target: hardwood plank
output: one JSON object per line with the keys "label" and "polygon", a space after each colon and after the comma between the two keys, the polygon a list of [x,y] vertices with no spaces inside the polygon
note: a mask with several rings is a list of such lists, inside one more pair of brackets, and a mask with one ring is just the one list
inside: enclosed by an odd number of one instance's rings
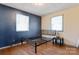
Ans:
{"label": "hardwood plank", "polygon": [[38,47],[37,48],[37,54],[34,53],[34,47],[32,47],[32,46],[28,44],[24,44],[13,47],[8,48],[0,50],[0,55],[79,55],[79,48],[77,48],[66,46],[60,46],[54,45],[50,42],[48,42],[46,46],[46,44],[41,45]]}

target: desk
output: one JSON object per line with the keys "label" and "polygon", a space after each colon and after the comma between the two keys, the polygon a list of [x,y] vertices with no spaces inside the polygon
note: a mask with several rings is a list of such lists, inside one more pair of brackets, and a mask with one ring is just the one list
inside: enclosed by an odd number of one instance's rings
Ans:
{"label": "desk", "polygon": [[26,42],[30,44],[35,48],[35,53],[37,53],[37,47],[41,45],[46,43],[47,45],[47,41],[48,42],[52,40],[45,40],[41,38],[37,38],[39,39],[31,39],[33,40],[30,39]]}

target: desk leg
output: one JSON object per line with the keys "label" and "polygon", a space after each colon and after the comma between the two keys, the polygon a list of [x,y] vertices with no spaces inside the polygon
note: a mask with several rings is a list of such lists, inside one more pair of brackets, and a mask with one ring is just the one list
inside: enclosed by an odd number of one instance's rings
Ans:
{"label": "desk leg", "polygon": [[35,52],[37,55],[37,43],[35,43]]}
{"label": "desk leg", "polygon": [[47,47],[48,41],[47,43],[46,41],[46,49]]}

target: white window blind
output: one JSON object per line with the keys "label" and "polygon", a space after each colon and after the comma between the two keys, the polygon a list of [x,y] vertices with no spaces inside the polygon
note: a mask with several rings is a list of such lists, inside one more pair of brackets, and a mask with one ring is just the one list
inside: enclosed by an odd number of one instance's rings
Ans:
{"label": "white window blind", "polygon": [[57,17],[53,17],[51,20],[51,29],[55,31],[63,31],[63,16],[56,16]]}
{"label": "white window blind", "polygon": [[16,31],[29,31],[29,16],[21,15],[23,14],[16,14]]}

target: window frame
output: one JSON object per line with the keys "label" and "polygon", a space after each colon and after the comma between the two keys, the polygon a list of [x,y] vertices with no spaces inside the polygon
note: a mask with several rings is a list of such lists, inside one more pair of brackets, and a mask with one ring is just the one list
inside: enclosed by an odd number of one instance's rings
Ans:
{"label": "window frame", "polygon": [[[64,15],[60,15],[56,16],[51,17],[50,24],[51,30],[57,32],[64,32]],[[62,16],[62,30],[61,31],[59,30],[52,30],[52,18],[54,17],[58,17],[58,16]]]}
{"label": "window frame", "polygon": [[[28,30],[17,30],[17,24],[16,25],[16,32],[25,32],[29,31],[29,28],[30,24],[28,23],[29,27],[28,25]],[[17,14],[26,16],[27,18],[28,16],[28,22],[30,21],[29,18],[29,16],[24,14],[18,13],[16,13],[16,22],[14,23],[17,23],[17,19]]]}

